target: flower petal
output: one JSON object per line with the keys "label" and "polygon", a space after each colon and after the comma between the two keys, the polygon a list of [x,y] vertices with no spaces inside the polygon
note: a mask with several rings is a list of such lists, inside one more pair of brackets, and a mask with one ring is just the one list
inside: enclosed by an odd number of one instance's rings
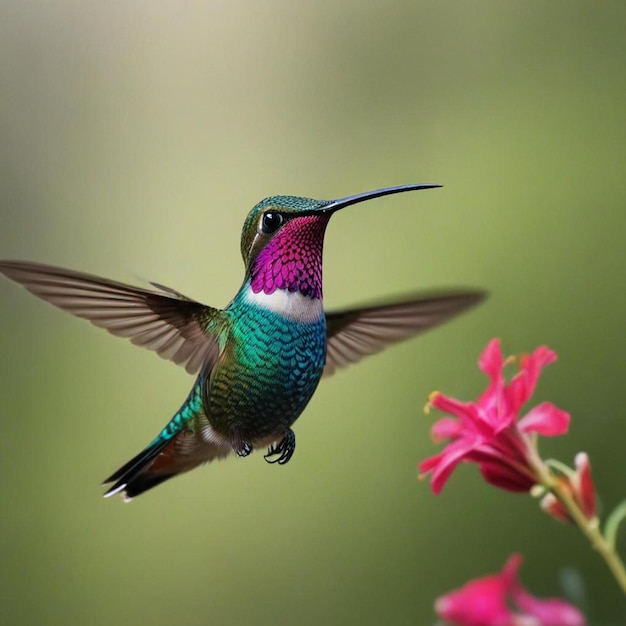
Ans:
{"label": "flower petal", "polygon": [[556,497],[553,493],[548,493],[540,500],[540,506],[542,510],[561,522],[567,523],[571,523],[571,518],[564,506]]}
{"label": "flower petal", "polygon": [[421,473],[420,478],[432,471],[431,484],[431,489],[436,494],[440,493],[455,467],[461,462],[474,447],[473,441],[468,440],[459,440],[447,445],[443,452],[438,455],[428,458],[421,462],[418,467]]}
{"label": "flower petal", "polygon": [[536,618],[541,626],[585,626],[586,622],[584,617],[578,609],[566,602],[557,598],[539,599],[526,591],[519,580],[517,573],[522,560],[521,555],[514,554],[510,557],[505,566],[502,573],[508,577],[510,594],[517,607],[524,612],[524,616]]}
{"label": "flower petal", "polygon": [[547,365],[557,361],[557,354],[545,345],[543,346],[539,346],[533,353],[522,360],[522,366],[528,369],[530,376],[530,382],[532,386],[531,393],[532,393],[543,368]]}
{"label": "flower petal", "polygon": [[536,406],[532,409],[518,422],[518,426],[521,431],[527,433],[535,432],[544,436],[556,436],[565,434],[568,430],[570,419],[570,414],[558,408],[552,404],[546,402]]}
{"label": "flower petal", "polygon": [[533,394],[542,370],[547,365],[557,360],[557,354],[546,346],[540,346],[530,355],[522,355],[520,358],[520,370],[510,383],[508,390],[509,399],[518,410]]}
{"label": "flower petal", "polygon": [[430,405],[438,409],[443,412],[448,413],[459,419],[464,420],[472,419],[468,415],[468,408],[471,403],[465,403],[445,395],[438,392],[434,392],[429,399]]}
{"label": "flower petal", "polygon": [[479,367],[492,381],[500,377],[503,365],[503,359],[500,339],[494,337],[488,344],[480,356],[478,363]]}
{"label": "flower petal", "polygon": [[504,363],[499,339],[493,339],[489,343],[479,358],[478,364],[480,369],[489,377],[490,381],[488,387],[478,399],[478,404],[483,407],[493,409],[499,405],[504,385],[503,369]]}
{"label": "flower petal", "polygon": [[512,492],[519,493],[529,492],[536,482],[533,478],[503,463],[492,461],[479,463],[479,469],[482,475],[487,482],[495,486]]}
{"label": "flower petal", "polygon": [[536,618],[542,626],[586,626],[586,621],[584,615],[575,607],[563,600],[556,598],[540,599],[535,597],[522,588],[520,583],[512,590],[512,596],[517,606],[527,614]]}
{"label": "flower petal", "polygon": [[464,430],[462,424],[457,420],[453,418],[441,418],[431,427],[431,437],[436,443],[440,443],[444,441],[457,438],[461,436]]}
{"label": "flower petal", "polygon": [[509,626],[513,623],[514,615],[507,606],[507,586],[500,575],[496,574],[471,581],[461,588],[438,598],[435,603],[435,611],[440,618],[458,626]]}
{"label": "flower petal", "polygon": [[595,489],[591,474],[590,463],[587,453],[581,452],[575,456],[576,475],[575,486],[575,496],[583,512],[588,519],[594,518],[596,514]]}
{"label": "flower petal", "polygon": [[518,553],[513,553],[506,562],[502,570],[501,574],[507,582],[507,588],[511,588],[517,584],[518,576],[518,572],[523,562],[523,556]]}
{"label": "flower petal", "polygon": [[[429,405],[441,411],[451,414],[460,421],[460,431],[465,432],[469,435],[473,436],[480,434],[487,438],[492,437],[495,432],[503,426],[496,421],[493,425],[489,413],[473,402],[462,402],[438,392],[434,392],[431,396],[429,401]],[[461,432],[455,436],[460,436]],[[511,417],[514,421],[515,416]]]}

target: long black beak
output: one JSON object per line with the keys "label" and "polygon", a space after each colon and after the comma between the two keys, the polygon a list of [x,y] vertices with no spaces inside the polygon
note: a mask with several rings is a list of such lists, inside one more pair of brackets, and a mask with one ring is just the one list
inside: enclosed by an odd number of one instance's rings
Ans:
{"label": "long black beak", "polygon": [[443,187],[438,184],[409,184],[404,185],[389,187],[361,193],[330,201],[319,208],[316,212],[334,212],[349,206],[372,199],[388,195],[418,190]]}

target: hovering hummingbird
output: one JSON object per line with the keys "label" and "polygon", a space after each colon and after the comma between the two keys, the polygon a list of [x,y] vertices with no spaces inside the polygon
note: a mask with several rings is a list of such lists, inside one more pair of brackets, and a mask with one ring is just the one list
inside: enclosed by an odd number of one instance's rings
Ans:
{"label": "hovering hummingbird", "polygon": [[264,199],[251,210],[243,226],[240,248],[245,265],[245,277],[239,291],[224,309],[211,308],[167,287],[152,282],[153,289],[139,288],[84,273],[31,262],[0,260],[0,272],[49,303],[148,349],[180,365],[197,378],[184,404],[150,444],[103,482],[113,484],[104,496],[125,492],[127,500],[179,474],[232,453],[244,458],[255,449],[268,448],[265,458],[269,463],[287,464],[294,452],[296,439],[291,427],[311,398],[321,377],[388,346],[439,324],[482,301],[484,294],[478,291],[464,291],[333,312],[324,311],[322,296],[322,251],[326,226],[335,211],[367,200],[398,193],[441,186],[432,184],[414,184],[385,188],[330,201],[291,196],[275,196]]}

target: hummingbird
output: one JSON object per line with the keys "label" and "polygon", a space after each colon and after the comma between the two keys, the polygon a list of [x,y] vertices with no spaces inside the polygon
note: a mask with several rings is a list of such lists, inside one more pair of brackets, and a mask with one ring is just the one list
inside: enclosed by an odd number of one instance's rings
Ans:
{"label": "hummingbird", "polygon": [[248,214],[241,233],[241,252],[246,269],[243,283],[229,304],[223,309],[210,307],[156,282],[149,290],[92,275],[35,262],[0,260],[0,272],[47,302],[184,367],[196,379],[186,400],[157,436],[140,452],[105,480],[106,497],[123,492],[127,501],[177,475],[231,454],[244,458],[257,449],[268,450],[264,456],[268,463],[286,464],[293,456],[297,440],[291,427],[308,404],[321,378],[366,356],[437,325],[475,305],[485,297],[484,291],[471,290],[416,296],[383,304],[325,312],[322,287],[322,253],[326,227],[334,212],[365,201],[393,194],[442,186],[434,184],[413,184],[383,188],[330,201],[292,196],[271,196],[258,203]]}

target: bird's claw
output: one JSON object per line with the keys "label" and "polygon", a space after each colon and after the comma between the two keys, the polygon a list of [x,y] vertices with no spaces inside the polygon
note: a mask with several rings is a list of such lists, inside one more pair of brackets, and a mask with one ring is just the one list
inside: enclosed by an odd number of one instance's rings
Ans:
{"label": "bird's claw", "polygon": [[[291,458],[295,450],[296,441],[295,434],[291,429],[287,433],[275,447],[272,443],[267,453],[264,457],[266,461],[271,464],[277,463],[280,465],[286,464]],[[278,458],[272,459],[269,457],[278,456]]]}
{"label": "bird's claw", "polygon": [[250,444],[246,442],[242,442],[236,449],[235,447],[235,453],[240,457],[246,457],[252,453],[253,449],[253,448]]}

